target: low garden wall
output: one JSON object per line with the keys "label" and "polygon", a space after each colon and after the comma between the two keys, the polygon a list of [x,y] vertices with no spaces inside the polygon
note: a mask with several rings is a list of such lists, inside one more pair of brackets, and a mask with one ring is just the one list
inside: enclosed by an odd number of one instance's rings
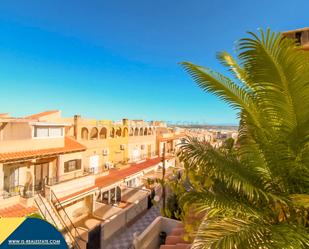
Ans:
{"label": "low garden wall", "polygon": [[[148,198],[149,193],[141,190],[141,193],[136,201],[120,211],[116,212],[115,215],[112,216],[106,219],[105,220],[101,225],[101,249],[102,249],[106,248],[104,247],[111,238],[112,236],[117,234],[129,224],[139,215],[146,211],[147,210]],[[98,211],[94,211],[97,217],[102,217],[102,215],[98,216]],[[102,205],[97,205],[97,207],[104,208]]]}
{"label": "low garden wall", "polygon": [[136,236],[134,236],[133,243],[134,249],[158,249],[160,245],[160,232],[165,232],[166,234],[170,234],[173,228],[177,226],[179,224],[181,224],[181,222],[176,220],[171,219],[160,216],[155,219],[140,235]]}

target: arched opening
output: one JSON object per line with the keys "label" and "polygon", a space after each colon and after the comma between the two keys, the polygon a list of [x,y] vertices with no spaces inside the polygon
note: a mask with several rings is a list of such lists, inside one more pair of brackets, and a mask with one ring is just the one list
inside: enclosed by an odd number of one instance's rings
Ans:
{"label": "arched opening", "polygon": [[117,137],[121,137],[122,131],[123,130],[119,127],[116,131],[116,135]]}
{"label": "arched opening", "polygon": [[147,136],[148,134],[148,129],[146,127],[144,130],[144,136]]}
{"label": "arched opening", "polygon": [[94,126],[91,130],[90,134],[90,138],[91,140],[98,139],[98,129],[95,127]]}
{"label": "arched opening", "polygon": [[127,137],[128,135],[128,130],[129,129],[125,128],[124,127],[122,135],[123,137]]}
{"label": "arched opening", "polygon": [[152,128],[149,128],[148,131],[148,135],[152,135]]}
{"label": "arched opening", "polygon": [[87,128],[83,127],[81,130],[81,138],[84,140],[88,140],[88,133],[89,133]]}
{"label": "arched opening", "polygon": [[140,128],[140,130],[139,135],[142,136],[143,136],[143,128]]}
{"label": "arched opening", "polygon": [[129,136],[133,136],[134,134],[134,129],[132,128],[130,128],[130,131]]}
{"label": "arched opening", "polygon": [[110,132],[110,137],[113,138],[115,137],[115,129],[113,127]]}
{"label": "arched opening", "polygon": [[107,129],[104,127],[100,130],[100,134],[98,135],[100,135],[100,139],[106,139],[107,137]]}
{"label": "arched opening", "polygon": [[139,130],[140,129],[136,128],[135,127],[134,136],[138,136],[139,134]]}

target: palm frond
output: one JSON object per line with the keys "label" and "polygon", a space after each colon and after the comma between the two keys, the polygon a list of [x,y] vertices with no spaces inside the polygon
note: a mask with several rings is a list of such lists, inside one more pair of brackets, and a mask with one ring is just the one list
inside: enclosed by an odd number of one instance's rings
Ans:
{"label": "palm frond", "polygon": [[[196,210],[207,214],[197,232],[193,248],[207,248],[238,249],[242,248],[271,249],[275,248],[292,249],[300,249],[309,248],[309,146],[309,53],[301,50],[294,40],[283,38],[281,34],[268,31],[257,34],[249,33],[251,37],[241,39],[237,46],[238,57],[236,61],[228,52],[221,52],[216,56],[235,78],[234,82],[223,75],[210,69],[187,62],[182,63],[185,69],[202,89],[215,95],[238,111],[240,121],[237,148],[232,152],[214,148],[208,143],[192,138],[188,139],[180,148],[179,158],[184,164],[189,184],[182,198],[183,205],[195,205]],[[211,184],[203,183],[210,178]]]}
{"label": "palm frond", "polygon": [[278,224],[271,227],[271,229],[273,244],[272,248],[275,249],[279,248],[284,249],[304,249],[309,248],[309,233],[308,229],[303,228],[305,227],[294,225],[295,224],[281,223],[283,224]]}
{"label": "palm frond", "polygon": [[228,187],[240,194],[244,195],[251,200],[256,200],[273,198],[280,199],[279,197],[276,197],[265,192],[262,185],[257,185],[257,178],[249,168],[245,167],[235,158],[227,157],[214,148],[207,142],[201,142],[194,138],[188,140],[188,142],[181,145],[181,152],[179,156],[180,160],[185,161],[192,168],[199,168],[208,173],[209,176],[222,182]]}
{"label": "palm frond", "polygon": [[264,224],[263,222],[244,220],[238,218],[226,217],[222,217],[222,219],[214,218],[204,220],[196,234],[196,237],[192,246],[193,249],[207,249],[218,248],[241,249],[248,249],[269,248],[271,244],[271,232],[268,225]]}
{"label": "palm frond", "polygon": [[[200,87],[205,91],[213,93],[221,99],[227,103],[233,108],[238,110],[243,109],[254,119],[256,115],[255,114],[256,112],[253,99],[251,95],[243,88],[236,84],[229,78],[219,73],[204,67],[198,66],[188,62],[181,62],[184,68],[191,76]],[[256,119],[256,126],[260,126]]]}

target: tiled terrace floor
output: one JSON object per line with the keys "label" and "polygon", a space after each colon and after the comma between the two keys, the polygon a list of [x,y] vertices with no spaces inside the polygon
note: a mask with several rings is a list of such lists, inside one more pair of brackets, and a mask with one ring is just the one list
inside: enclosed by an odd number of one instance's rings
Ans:
{"label": "tiled terrace floor", "polygon": [[103,247],[105,249],[131,249],[132,244],[133,240],[133,234],[136,233],[140,234],[143,230],[144,231],[153,220],[160,215],[159,207],[153,207],[147,211],[144,215],[139,218],[130,226],[126,228],[125,229],[120,235],[117,235],[109,241],[108,245]]}
{"label": "tiled terrace floor", "polygon": [[25,207],[19,204],[15,204],[8,207],[6,207],[2,209],[0,209],[0,217],[23,217],[29,214],[33,213],[37,211],[37,208],[33,206],[31,207]]}

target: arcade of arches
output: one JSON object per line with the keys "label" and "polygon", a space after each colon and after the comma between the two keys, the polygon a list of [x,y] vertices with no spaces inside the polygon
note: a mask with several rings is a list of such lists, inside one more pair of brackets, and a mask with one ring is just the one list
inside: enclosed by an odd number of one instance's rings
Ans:
{"label": "arcade of arches", "polygon": [[100,130],[96,127],[92,127],[91,129],[84,127],[81,130],[81,139],[86,140],[88,140],[107,139],[108,137],[113,138],[123,137],[134,136],[145,136],[154,135],[154,128],[150,127],[141,128],[135,127],[137,128],[130,128],[130,132],[128,132],[128,128],[127,127],[123,128],[119,127],[114,128],[114,127],[109,130],[105,127],[100,128]]}

